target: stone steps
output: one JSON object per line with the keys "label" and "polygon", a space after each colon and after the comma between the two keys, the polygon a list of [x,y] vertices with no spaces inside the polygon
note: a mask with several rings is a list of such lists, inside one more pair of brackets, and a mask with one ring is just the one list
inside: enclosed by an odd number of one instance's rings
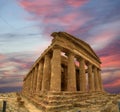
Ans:
{"label": "stone steps", "polygon": [[32,102],[36,107],[48,112],[49,111],[53,112],[53,110],[57,110],[62,108],[67,109],[71,108],[72,106],[72,104],[70,103],[65,103],[67,104],[63,103],[57,104],[58,103],[54,104],[56,103],[52,104],[48,104],[48,103],[43,101],[39,102],[37,100],[33,99],[31,99]]}
{"label": "stone steps", "polygon": [[[102,103],[101,102],[100,100],[98,101],[96,101],[98,95],[97,94],[99,93],[92,93],[88,94],[90,93],[73,92],[50,92],[46,93],[34,94],[34,97],[29,96],[29,98],[35,106],[47,112],[49,111],[53,112],[56,111],[54,112],[59,112],[59,109],[64,108],[62,109],[67,109],[75,107],[79,107],[83,108],[93,105],[97,103],[98,104]],[[95,101],[89,101],[89,99],[95,99]],[[26,97],[28,97],[27,95]]]}
{"label": "stone steps", "polygon": [[74,105],[74,107],[80,107],[84,108],[90,106],[90,104],[85,102],[75,102]]}

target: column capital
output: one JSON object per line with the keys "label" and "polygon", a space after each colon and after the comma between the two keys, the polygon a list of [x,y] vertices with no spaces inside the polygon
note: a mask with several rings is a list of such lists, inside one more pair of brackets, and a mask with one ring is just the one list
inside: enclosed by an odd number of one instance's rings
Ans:
{"label": "column capital", "polygon": [[75,54],[71,51],[68,50],[66,53],[66,56],[75,56]]}
{"label": "column capital", "polygon": [[51,57],[51,55],[48,51],[43,57],[43,61],[45,58],[46,57]]}
{"label": "column capital", "polygon": [[39,60],[38,64],[43,63],[44,63],[44,58],[40,59],[42,60]]}
{"label": "column capital", "polygon": [[86,63],[86,64],[89,68],[89,66],[93,67],[93,64],[89,62]]}
{"label": "column capital", "polygon": [[93,65],[93,70],[97,70],[98,68],[97,67]]}
{"label": "column capital", "polygon": [[102,71],[101,68],[97,68],[97,70]]}
{"label": "column capital", "polygon": [[52,50],[58,49],[62,49],[61,46],[58,45],[54,45],[52,48]]}
{"label": "column capital", "polygon": [[86,60],[82,57],[77,57],[77,60],[80,61],[84,61]]}

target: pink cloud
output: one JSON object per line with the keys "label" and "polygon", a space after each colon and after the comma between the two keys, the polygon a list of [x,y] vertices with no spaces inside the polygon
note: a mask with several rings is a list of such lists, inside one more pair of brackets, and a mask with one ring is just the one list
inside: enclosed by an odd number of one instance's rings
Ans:
{"label": "pink cloud", "polygon": [[108,67],[119,67],[120,66],[119,55],[120,57],[119,53],[118,55],[114,55],[106,56],[101,57],[102,65],[103,68]]}
{"label": "pink cloud", "polygon": [[103,24],[91,29],[91,34],[92,32],[91,38],[90,36],[87,40],[88,44],[89,42],[93,48],[97,50],[101,50],[106,47],[114,41],[115,41],[117,37],[119,34],[120,21],[115,21],[113,22],[104,24],[103,26]]}
{"label": "pink cloud", "polygon": [[[67,32],[72,33],[76,30],[78,29],[83,25],[90,20],[90,17],[86,16],[87,17],[81,17],[81,20],[76,21],[74,20],[70,23],[66,29]],[[78,32],[80,32],[79,30]]]}
{"label": "pink cloud", "polygon": [[[43,32],[45,34],[49,34],[54,31],[58,31],[62,30],[67,31],[70,33],[73,32],[78,29],[90,19],[89,15],[84,15],[86,14],[81,11],[77,10],[72,10],[69,12],[67,12],[67,8],[70,8],[70,6],[76,7],[81,6],[88,2],[88,0],[83,0],[85,1],[79,0],[81,1],[75,0],[69,0],[65,1],[61,0],[62,1],[56,0],[49,0],[40,2],[40,0],[28,1],[21,0],[19,4],[27,11],[34,16],[32,17],[34,18],[28,18],[28,20],[36,20],[42,24]],[[41,25],[40,26],[41,28]],[[52,26],[54,27],[51,27]]]}
{"label": "pink cloud", "polygon": [[94,36],[90,38],[88,39],[90,40],[86,40],[92,45],[93,48],[97,50],[101,50],[102,49],[108,45],[113,41],[114,41],[115,38],[114,38],[116,35],[117,34],[113,31],[106,30],[106,31],[101,32]]}
{"label": "pink cloud", "polygon": [[120,88],[119,90],[120,86],[120,68],[118,68],[112,67],[114,68],[107,67],[109,68],[104,68],[102,74],[103,83],[104,89],[108,92],[112,92],[110,93],[116,92],[116,93],[120,92]]}
{"label": "pink cloud", "polygon": [[120,60],[119,59],[120,55],[119,46],[120,42],[119,39],[117,39],[111,42],[111,43],[101,50],[97,51],[97,53],[100,57],[102,63],[102,67],[103,69],[106,68],[116,68],[120,67]]}
{"label": "pink cloud", "polygon": [[[49,23],[60,24],[58,23],[62,24],[67,25],[65,24],[70,24],[72,21],[72,24],[74,20],[75,21],[77,17],[78,17],[83,14],[81,12],[77,12],[65,13],[64,6],[65,8],[67,4],[64,3],[66,2],[62,2],[56,1],[56,2],[52,0],[45,1],[41,2],[38,0],[31,1],[27,1],[21,0],[20,5],[25,8],[28,12],[33,13],[35,17],[28,19],[30,20],[34,20],[35,18],[39,21],[43,20],[44,23]],[[75,3],[83,5],[82,4],[86,1],[88,1],[86,0],[84,1],[79,1],[81,2],[73,1],[67,1],[68,3],[72,3],[71,2],[75,4]],[[62,15],[59,15],[60,14]],[[38,18],[40,19],[37,19]]]}
{"label": "pink cloud", "polygon": [[116,79],[114,82],[107,84],[104,85],[105,88],[109,88],[120,87],[120,79]]}
{"label": "pink cloud", "polygon": [[0,54],[0,60],[2,60],[6,58],[6,56],[2,54]]}
{"label": "pink cloud", "polygon": [[74,22],[79,15],[79,13],[69,13],[67,14],[66,14],[58,18],[57,17],[55,18],[51,18],[47,17],[49,18],[44,18],[43,22],[47,23],[51,23],[56,24],[61,23],[63,25],[67,25],[73,23],[73,20]]}
{"label": "pink cloud", "polygon": [[49,0],[45,1],[45,0],[41,2],[40,0],[28,1],[21,0],[20,3],[21,6],[27,10],[27,11],[32,13],[36,15],[37,16],[45,16],[50,15],[56,13],[61,13],[59,12],[63,11],[63,7],[60,5],[63,5],[58,3],[60,2],[54,2],[54,0]]}
{"label": "pink cloud", "polygon": [[75,7],[79,7],[88,2],[90,0],[67,0],[67,3],[71,6]]}

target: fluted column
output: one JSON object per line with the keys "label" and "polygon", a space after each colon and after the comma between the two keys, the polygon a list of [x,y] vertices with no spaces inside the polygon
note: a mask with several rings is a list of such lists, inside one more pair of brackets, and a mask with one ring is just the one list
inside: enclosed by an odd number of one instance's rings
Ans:
{"label": "fluted column", "polygon": [[79,68],[80,82],[80,91],[86,91],[86,80],[85,67],[85,60],[82,58],[80,58],[79,61]]}
{"label": "fluted column", "polygon": [[26,90],[26,80],[24,80],[23,83],[23,87],[22,90],[24,94]]}
{"label": "fluted column", "polygon": [[28,80],[28,91],[30,94],[30,75],[29,73]]}
{"label": "fluted column", "polygon": [[88,64],[88,81],[89,91],[94,91],[95,90],[94,87],[94,79],[92,71],[92,66],[89,62]]}
{"label": "fluted column", "polygon": [[42,91],[49,91],[50,85],[50,58],[49,54],[46,54],[44,58],[44,64],[43,69],[43,73],[42,86]]}
{"label": "fluted column", "polygon": [[32,78],[31,87],[31,93],[33,93],[34,89],[33,91],[34,87],[34,69],[32,69],[31,74],[32,74]]}
{"label": "fluted column", "polygon": [[97,69],[98,73],[98,77],[100,88],[101,91],[104,91],[102,82],[101,73],[99,69]]}
{"label": "fluted column", "polygon": [[27,90],[27,78],[25,81],[25,93]]}
{"label": "fluted column", "polygon": [[28,90],[28,76],[26,79],[26,93]]}
{"label": "fluted column", "polygon": [[32,93],[36,92],[34,91],[35,85],[35,69],[34,67],[32,72],[33,74],[33,83],[32,88],[33,92]]}
{"label": "fluted column", "polygon": [[30,73],[31,80],[30,83],[30,93],[32,93],[32,80],[33,82],[32,75],[32,70]]}
{"label": "fluted column", "polygon": [[57,46],[56,45],[53,49],[53,54],[51,64],[51,79],[50,90],[53,91],[61,91],[61,49]]}
{"label": "fluted column", "polygon": [[25,91],[25,80],[23,80],[23,82],[22,93],[26,92]]}
{"label": "fluted column", "polygon": [[66,65],[64,69],[65,75],[65,91],[67,91],[67,82],[68,70]]}
{"label": "fluted column", "polygon": [[38,73],[37,76],[38,74],[37,81],[37,86],[36,90],[38,93],[41,89],[42,83],[43,69],[43,61],[41,61],[40,60],[38,69]]}
{"label": "fluted column", "polygon": [[94,79],[95,91],[100,91],[100,86],[99,81],[98,77],[99,78],[98,76],[97,69],[95,66],[93,69],[94,75]]}
{"label": "fluted column", "polygon": [[34,85],[35,83],[34,89],[36,93],[37,83],[37,77],[38,69],[38,65],[36,65],[35,68],[35,74],[34,74],[35,76],[35,80]]}
{"label": "fluted column", "polygon": [[76,85],[76,75],[75,71],[76,73],[75,69],[74,56],[74,54],[73,53],[69,53],[68,56],[68,78],[67,82],[68,80],[67,86],[67,90],[70,91],[76,91],[77,90]]}
{"label": "fluted column", "polygon": [[35,93],[36,89],[36,66],[33,70],[33,93]]}

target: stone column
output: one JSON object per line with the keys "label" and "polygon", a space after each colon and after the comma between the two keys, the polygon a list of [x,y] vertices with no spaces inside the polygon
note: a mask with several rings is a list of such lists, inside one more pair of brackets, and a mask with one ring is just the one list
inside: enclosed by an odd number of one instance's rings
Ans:
{"label": "stone column", "polygon": [[44,64],[43,69],[43,73],[42,86],[42,91],[49,91],[50,85],[50,58],[49,54],[46,54],[44,58]]}
{"label": "stone column", "polygon": [[26,85],[26,80],[23,81],[22,93],[25,93]]}
{"label": "stone column", "polygon": [[38,72],[37,76],[38,74],[37,81],[37,86],[36,90],[38,93],[41,89],[42,83],[43,69],[43,61],[40,61],[38,67]]}
{"label": "stone column", "polygon": [[26,92],[28,92],[28,76],[26,79]]}
{"label": "stone column", "polygon": [[25,91],[25,80],[23,80],[23,82],[22,93],[26,92]]}
{"label": "stone column", "polygon": [[79,68],[80,82],[80,91],[86,91],[86,79],[85,66],[85,60],[82,58],[80,58],[79,61]]}
{"label": "stone column", "polygon": [[54,48],[53,46],[53,54],[51,62],[51,78],[50,91],[61,91],[61,48],[60,50],[59,46],[55,46]]}
{"label": "stone column", "polygon": [[94,76],[95,87],[95,91],[100,91],[99,79],[98,78],[97,68],[95,67],[93,68]]}
{"label": "stone column", "polygon": [[31,79],[30,88],[30,93],[32,93],[32,84],[33,80],[32,75],[33,77],[32,72],[31,70],[30,75]]}
{"label": "stone column", "polygon": [[26,77],[26,94],[28,91],[28,79]]}
{"label": "stone column", "polygon": [[31,86],[32,84],[31,89],[31,93],[33,94],[34,89],[33,91],[34,85],[34,70],[33,68],[31,72],[32,75],[32,79]]}
{"label": "stone column", "polygon": [[28,93],[30,93],[30,75],[29,73],[28,80]]}
{"label": "stone column", "polygon": [[67,90],[70,91],[76,91],[77,90],[76,85],[76,75],[75,71],[76,73],[75,69],[74,56],[74,54],[73,53],[69,53],[68,56],[68,78],[67,82],[68,80],[67,85]]}
{"label": "stone column", "polygon": [[37,77],[38,69],[38,65],[36,65],[35,68],[35,72],[34,76],[35,74],[35,78],[34,81],[35,79],[34,85],[35,83],[34,89],[36,93],[37,81]]}
{"label": "stone column", "polygon": [[66,65],[64,69],[65,77],[65,83],[64,81],[65,85],[65,91],[67,91],[67,82],[68,72],[67,74],[68,70]]}
{"label": "stone column", "polygon": [[98,77],[100,88],[101,91],[104,91],[102,82],[101,73],[99,69],[97,69],[98,73]]}
{"label": "stone column", "polygon": [[34,67],[32,70],[32,95],[34,92]]}
{"label": "stone column", "polygon": [[26,85],[25,83],[26,87],[26,93],[28,90],[28,84],[27,86],[28,81],[26,77]]}
{"label": "stone column", "polygon": [[95,90],[94,87],[94,79],[92,71],[92,66],[89,62],[88,64],[88,82],[89,90],[90,92]]}
{"label": "stone column", "polygon": [[35,93],[36,89],[36,68],[33,68],[33,93]]}

